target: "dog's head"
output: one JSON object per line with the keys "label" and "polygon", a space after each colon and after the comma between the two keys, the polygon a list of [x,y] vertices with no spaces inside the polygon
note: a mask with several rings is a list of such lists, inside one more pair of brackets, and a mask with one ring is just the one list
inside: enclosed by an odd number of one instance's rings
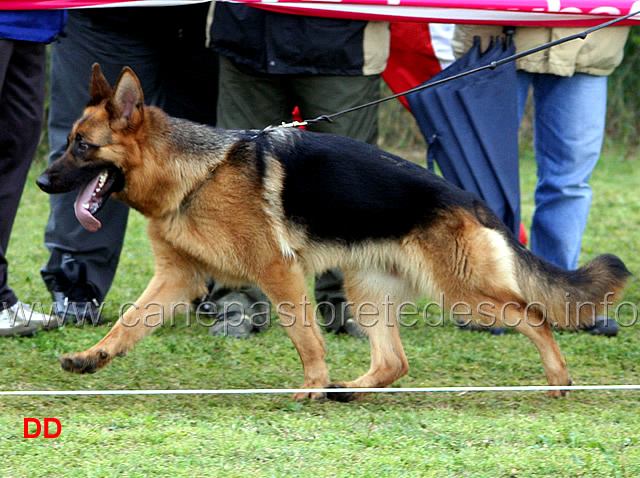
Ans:
{"label": "dog's head", "polygon": [[125,186],[128,150],[135,149],[136,138],[144,119],[144,108],[142,88],[138,79],[131,69],[127,67],[123,69],[113,90],[96,62],[92,69],[90,89],[90,100],[81,117],[76,121],[68,138],[68,145],[64,154],[47,168],[37,180],[38,186],[44,191],[51,194],[68,192],[80,188],[74,207],[77,218],[87,230],[96,231],[101,227],[101,223],[95,216],[111,194],[121,191]]}

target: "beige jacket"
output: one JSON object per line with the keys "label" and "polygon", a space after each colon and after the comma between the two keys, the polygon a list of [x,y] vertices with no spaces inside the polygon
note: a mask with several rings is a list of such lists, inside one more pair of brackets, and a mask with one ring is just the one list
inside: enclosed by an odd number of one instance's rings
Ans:
{"label": "beige jacket", "polygon": [[[609,75],[620,63],[623,57],[623,50],[629,31],[629,27],[608,27],[588,35],[585,40],[577,39],[564,43],[523,58],[516,62],[517,68],[532,73],[547,73],[562,76],[572,76],[575,72],[601,76]],[[519,27],[515,29],[514,39],[517,53],[578,33],[585,29],[577,28]],[[473,45],[473,36],[480,36],[482,40],[482,48],[486,48],[491,38],[502,34],[503,26],[475,25],[457,25],[452,44],[456,56],[460,57]]]}

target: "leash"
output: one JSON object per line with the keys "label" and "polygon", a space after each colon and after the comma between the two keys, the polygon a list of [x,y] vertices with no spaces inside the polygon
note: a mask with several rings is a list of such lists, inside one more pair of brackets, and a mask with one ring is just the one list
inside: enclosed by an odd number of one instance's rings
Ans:
{"label": "leash", "polygon": [[277,126],[287,128],[304,126],[324,121],[332,123],[334,118],[362,109],[369,107],[406,95],[411,94],[429,88],[463,77],[488,69],[494,69],[500,66],[514,61],[560,44],[580,38],[584,40],[588,35],[592,33],[625,20],[633,16],[640,14],[640,11],[636,11],[611,20],[578,33],[544,44],[526,51],[509,56],[502,59],[493,61],[486,65],[468,70],[462,72],[440,80],[413,88],[406,91],[353,107],[331,114],[322,115],[315,118],[301,121],[295,121],[288,123],[284,122]]}

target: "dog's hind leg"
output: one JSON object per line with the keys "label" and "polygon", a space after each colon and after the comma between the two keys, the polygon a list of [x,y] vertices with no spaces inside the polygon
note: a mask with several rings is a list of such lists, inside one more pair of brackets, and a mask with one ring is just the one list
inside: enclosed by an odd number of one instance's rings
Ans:
{"label": "dog's hind leg", "polygon": [[[533,341],[540,355],[547,380],[549,385],[558,386],[571,385],[572,382],[568,371],[566,363],[555,340],[548,320],[534,313],[535,308],[531,308],[526,314],[522,308],[518,309],[513,305],[504,305],[501,309],[504,314],[505,325],[513,327]],[[548,392],[548,395],[552,397],[560,397],[565,396],[568,392],[564,390],[553,390]]]}
{"label": "dog's hind leg", "polygon": [[[355,318],[369,336],[371,355],[370,367],[367,373],[352,381],[331,383],[330,388],[375,388],[388,386],[408,372],[409,366],[401,341],[396,313],[397,306],[406,295],[404,281],[387,273],[367,271],[351,273],[345,271],[345,290],[352,307]],[[357,398],[362,393],[344,393],[333,392],[326,394],[330,400],[347,401]]]}
{"label": "dog's hind leg", "polygon": [[[275,306],[282,324],[297,350],[303,364],[304,382],[301,388],[309,388],[318,389],[325,388],[328,383],[328,372],[324,358],[325,352],[325,345],[320,331],[316,323],[309,298],[304,274],[298,264],[289,264],[278,260],[262,273],[258,284]],[[317,392],[311,393],[300,392],[294,395],[294,399],[298,401],[308,398],[322,401],[326,394]]]}

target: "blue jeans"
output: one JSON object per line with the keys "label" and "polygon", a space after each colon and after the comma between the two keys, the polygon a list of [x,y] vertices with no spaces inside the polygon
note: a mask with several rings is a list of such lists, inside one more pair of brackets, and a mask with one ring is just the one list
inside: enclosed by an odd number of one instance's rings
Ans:
{"label": "blue jeans", "polygon": [[604,134],[607,94],[607,77],[579,74],[569,77],[563,77],[550,74],[538,74],[518,71],[518,114],[522,117],[529,87],[533,86],[534,116],[534,144],[538,179],[535,192],[535,208],[531,231],[531,248],[534,253],[559,266],[571,270],[576,269],[581,248],[581,241],[587,222],[593,192],[588,182],[599,158]]}

